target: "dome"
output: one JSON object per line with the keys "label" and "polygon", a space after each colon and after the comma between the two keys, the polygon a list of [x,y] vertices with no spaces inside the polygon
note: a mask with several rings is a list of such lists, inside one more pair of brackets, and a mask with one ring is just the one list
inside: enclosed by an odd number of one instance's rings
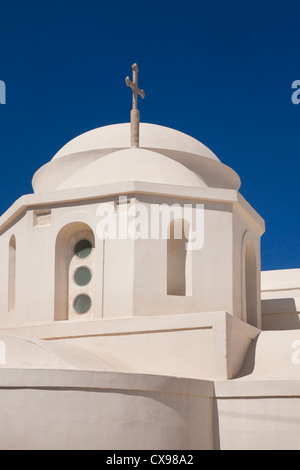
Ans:
{"label": "dome", "polygon": [[122,123],[98,128],[80,135],[69,142],[57,152],[50,162],[40,168],[33,177],[32,185],[35,193],[42,193],[75,188],[98,186],[123,182],[142,182],[195,187],[212,187],[219,188],[240,189],[240,177],[229,167],[221,163],[214,153],[199,141],[179,131],[154,124],[140,123],[140,148],[130,148],[130,123]]}
{"label": "dome", "polygon": [[[72,140],[59,150],[53,158],[55,160],[75,153],[107,149],[120,149],[130,147],[130,123],[123,123],[97,128],[82,134]],[[218,159],[211,150],[208,149],[204,144],[184,133],[167,127],[146,123],[140,123],[140,147],[155,150],[171,150],[187,152],[213,159],[218,161]]]}
{"label": "dome", "polygon": [[132,148],[114,152],[90,163],[82,168],[64,181],[57,189],[67,189],[72,188],[85,187],[87,182],[91,186],[96,186],[105,184],[129,181],[134,181],[167,184],[172,184],[184,186],[202,187],[206,186],[202,179],[195,174],[180,163],[156,152],[139,148]]}

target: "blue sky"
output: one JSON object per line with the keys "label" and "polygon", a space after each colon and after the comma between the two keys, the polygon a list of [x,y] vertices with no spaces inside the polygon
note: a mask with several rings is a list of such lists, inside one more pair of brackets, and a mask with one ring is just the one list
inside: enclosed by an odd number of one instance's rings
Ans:
{"label": "blue sky", "polygon": [[0,80],[5,81],[7,89],[7,105],[0,105],[1,170],[0,209],[1,214],[21,195],[32,192],[31,181],[34,172],[45,163],[67,142],[81,133],[100,126],[128,121],[131,104],[131,95],[124,81],[126,75],[131,75],[131,64],[137,62],[140,70],[139,83],[146,93],[146,98],[139,105],[142,121],[168,126],[189,134],[204,143],[226,164],[233,168],[241,177],[241,193],[266,221],[266,232],[262,238],[262,269],[300,268],[300,251],[299,246],[300,220],[299,174],[300,166],[300,106],[292,103],[292,82],[300,78],[300,40],[299,29],[300,1],[174,0],[129,1],[73,0],[11,0],[0,4]]}

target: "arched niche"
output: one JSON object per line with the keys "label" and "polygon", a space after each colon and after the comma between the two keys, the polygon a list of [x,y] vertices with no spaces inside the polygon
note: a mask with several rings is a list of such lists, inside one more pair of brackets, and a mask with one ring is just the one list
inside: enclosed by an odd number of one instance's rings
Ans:
{"label": "arched niche", "polygon": [[16,293],[16,239],[14,235],[12,235],[9,242],[9,254],[8,277],[8,311],[12,311],[15,307]]}
{"label": "arched niche", "polygon": [[259,306],[260,298],[259,285],[260,279],[259,275],[260,271],[259,260],[255,247],[254,240],[249,231],[246,231],[243,238],[242,249],[242,286],[243,300],[242,304],[243,310],[243,320],[255,327],[260,327],[260,313]]}
{"label": "arched niche", "polygon": [[187,251],[188,241],[187,235],[189,232],[189,223],[183,219],[176,219],[170,222],[167,243],[167,295],[187,296],[191,294],[191,251]]}
{"label": "arched niche", "polygon": [[94,253],[95,245],[95,241],[94,234],[90,226],[82,222],[72,222],[63,227],[59,232],[56,239],[55,248],[55,287],[54,318],[56,321],[61,320],[66,320],[74,318],[93,317],[94,295],[94,271],[95,257]]}

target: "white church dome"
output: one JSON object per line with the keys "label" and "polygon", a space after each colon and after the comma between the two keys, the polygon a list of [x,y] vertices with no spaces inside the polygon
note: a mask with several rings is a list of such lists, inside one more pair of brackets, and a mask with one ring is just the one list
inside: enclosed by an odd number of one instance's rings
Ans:
{"label": "white church dome", "polygon": [[198,187],[206,186],[202,179],[184,166],[168,157],[153,151],[139,148],[132,148],[114,152],[92,162],[82,168],[64,181],[57,189],[64,189],[81,187],[85,187],[87,181],[90,186],[94,186],[118,182],[137,181]]}
{"label": "white church dome", "polygon": [[[145,123],[140,123],[139,128],[139,147],[154,150],[172,150],[186,152],[219,161],[215,154],[203,144],[194,138],[186,134],[171,128],[153,124]],[[121,149],[130,147],[130,123],[110,125],[94,129],[83,134],[73,139],[60,149],[53,158],[54,160],[76,153],[102,149]]]}
{"label": "white church dome", "polygon": [[240,177],[229,167],[221,163],[214,153],[199,141],[179,131],[154,124],[140,123],[140,137],[139,148],[130,148],[130,122],[102,127],[85,133],[73,139],[58,151],[51,161],[39,169],[35,174],[32,183],[35,193],[41,193],[67,189],[97,186],[112,183],[140,181],[144,182],[195,187],[201,187],[206,186],[219,188],[240,189]]}

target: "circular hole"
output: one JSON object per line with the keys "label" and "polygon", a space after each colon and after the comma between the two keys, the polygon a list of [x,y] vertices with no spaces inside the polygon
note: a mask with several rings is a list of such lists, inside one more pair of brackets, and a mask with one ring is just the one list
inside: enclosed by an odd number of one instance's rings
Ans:
{"label": "circular hole", "polygon": [[88,312],[91,306],[91,299],[88,295],[84,294],[79,294],[75,299],[73,304],[74,308],[75,311],[80,314],[84,314],[84,313]]}
{"label": "circular hole", "polygon": [[74,276],[74,280],[76,284],[80,286],[84,286],[88,284],[90,281],[92,277],[92,274],[89,268],[87,267],[79,267],[75,272]]}
{"label": "circular hole", "polygon": [[78,258],[83,259],[89,256],[92,250],[92,245],[90,241],[86,239],[82,239],[76,243],[74,250],[75,254]]}

